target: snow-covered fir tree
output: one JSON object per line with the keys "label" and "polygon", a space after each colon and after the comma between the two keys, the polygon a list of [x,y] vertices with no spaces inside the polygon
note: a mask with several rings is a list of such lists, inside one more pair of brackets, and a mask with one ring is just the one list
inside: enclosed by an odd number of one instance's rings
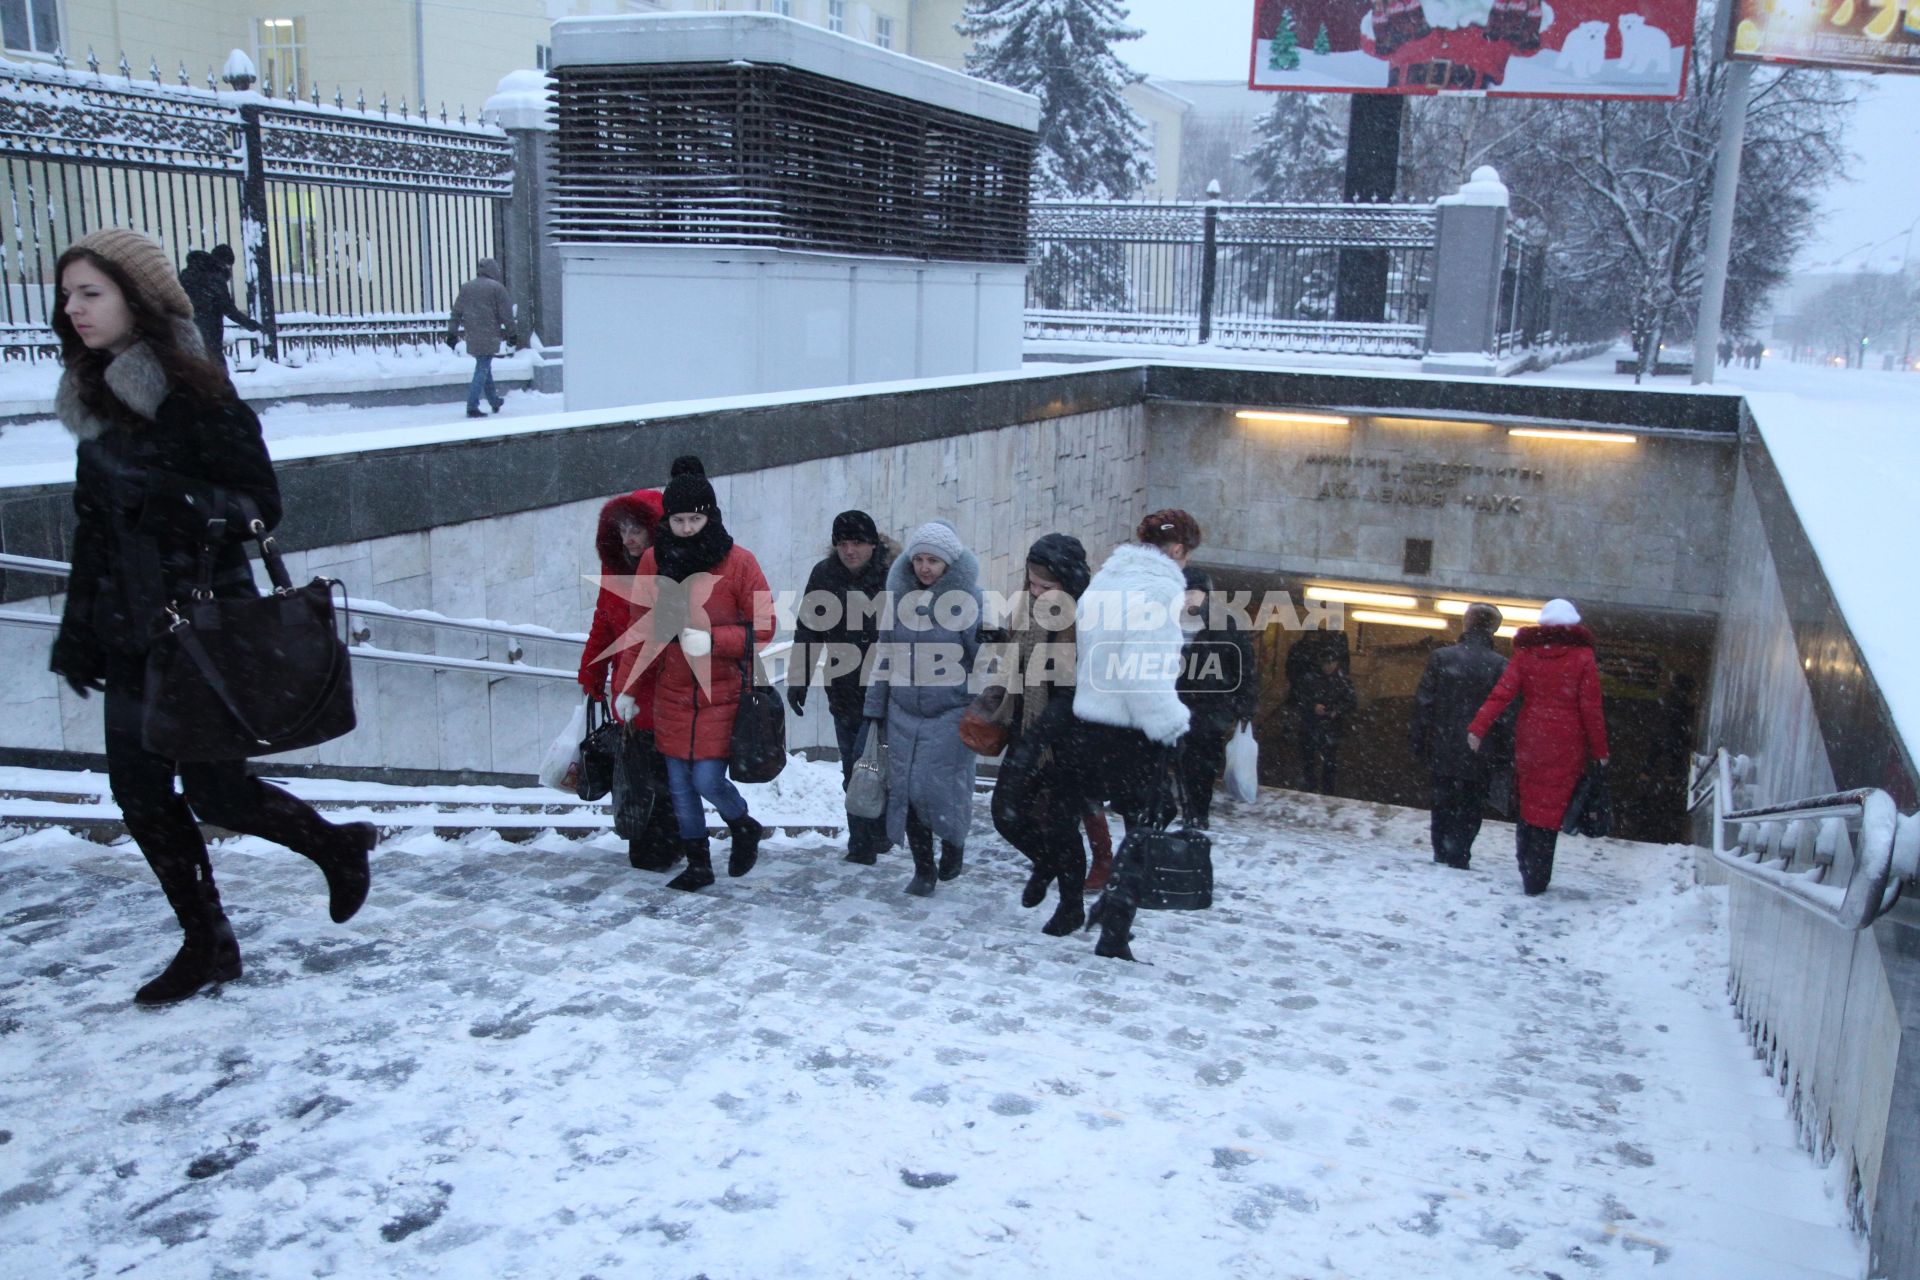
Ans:
{"label": "snow-covered fir tree", "polygon": [[[1339,100],[1329,95],[1285,92],[1273,94],[1270,108],[1254,125],[1256,144],[1234,158],[1248,171],[1251,199],[1268,203],[1329,203],[1341,200],[1345,161],[1345,126]],[[1230,277],[1238,280],[1245,301],[1268,314],[1314,319],[1328,318],[1300,308],[1313,292],[1308,279],[1319,264],[1316,251],[1288,245],[1263,245],[1233,250],[1237,267]]]}
{"label": "snow-covered fir tree", "polygon": [[1035,196],[1044,199],[1132,199],[1154,176],[1144,123],[1123,97],[1125,88],[1146,78],[1122,62],[1112,46],[1143,34],[1126,23],[1127,9],[1117,0],[970,0],[955,30],[976,42],[966,61],[970,74],[1034,94],[1041,102]]}
{"label": "snow-covered fir tree", "polygon": [[[1123,97],[1126,87],[1145,79],[1122,61],[1112,46],[1143,34],[1126,23],[1127,10],[1118,0],[971,0],[955,29],[975,42],[967,60],[970,74],[1034,94],[1041,104],[1033,193],[1037,199],[1127,200],[1136,196],[1155,177],[1144,123]],[[1039,307],[1116,311],[1132,309],[1124,248],[1117,244],[1045,245],[1032,269],[1030,295]]]}

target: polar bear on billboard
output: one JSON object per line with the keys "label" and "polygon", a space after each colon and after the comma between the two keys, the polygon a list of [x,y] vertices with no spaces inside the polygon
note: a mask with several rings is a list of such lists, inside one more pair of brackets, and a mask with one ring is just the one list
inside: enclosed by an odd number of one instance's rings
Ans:
{"label": "polar bear on billboard", "polygon": [[1588,21],[1580,24],[1566,36],[1555,62],[1556,68],[1573,76],[1585,78],[1598,75],[1605,61],[1605,47],[1609,24],[1599,21]]}
{"label": "polar bear on billboard", "polygon": [[1674,47],[1666,33],[1659,28],[1647,25],[1646,19],[1641,14],[1629,13],[1618,18],[1622,49],[1621,70],[1627,74],[1641,74],[1651,72],[1666,75],[1671,71]]}

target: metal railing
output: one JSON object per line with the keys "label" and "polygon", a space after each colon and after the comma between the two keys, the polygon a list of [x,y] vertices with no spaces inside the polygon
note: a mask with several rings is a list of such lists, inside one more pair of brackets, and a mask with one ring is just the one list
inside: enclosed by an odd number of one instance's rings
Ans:
{"label": "metal railing", "polygon": [[[1751,761],[1721,749],[1710,755],[1692,756],[1688,794],[1690,811],[1712,801],[1712,854],[1718,863],[1843,928],[1861,931],[1896,904],[1906,882],[1920,876],[1920,816],[1900,814],[1891,797],[1881,789],[1865,788],[1767,805],[1738,807],[1734,787],[1751,775]],[[1846,844],[1851,844],[1851,873],[1844,885],[1828,885],[1826,878]],[[1736,834],[1731,848],[1725,839],[1730,825]]]}

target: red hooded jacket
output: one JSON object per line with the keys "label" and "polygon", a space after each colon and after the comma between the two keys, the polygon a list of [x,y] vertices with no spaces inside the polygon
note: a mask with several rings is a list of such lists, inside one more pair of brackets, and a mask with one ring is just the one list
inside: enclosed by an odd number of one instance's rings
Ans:
{"label": "red hooded jacket", "polygon": [[1495,721],[1517,695],[1523,699],[1516,721],[1514,766],[1522,820],[1529,825],[1558,830],[1574,790],[1590,759],[1606,760],[1609,752],[1592,637],[1584,625],[1521,627],[1514,640],[1515,654],[1469,727],[1469,733],[1484,740]]}
{"label": "red hooded jacket", "polygon": [[[666,643],[642,679],[658,681],[651,699],[656,748],[664,755],[684,760],[727,759],[742,686],[741,660],[748,652],[748,623],[752,631],[752,649],[756,652],[772,639],[775,630],[773,603],[767,581],[753,554],[735,544],[690,599],[696,619],[704,614],[704,628],[712,634],[711,654],[690,663],[675,635],[658,637]],[[655,550],[651,547],[642,557],[638,571],[642,576],[656,574]],[[636,624],[648,616],[649,606],[637,603],[628,607]],[[647,702],[636,688],[636,699]]]}
{"label": "red hooded jacket", "polygon": [[[631,645],[610,656],[605,651],[620,639],[628,626],[630,605],[626,597],[604,585],[599,592],[590,631],[579,671],[579,681],[588,696],[609,699],[625,688],[625,681],[639,648]],[[644,526],[651,540],[662,517],[663,501],[660,491],[647,489],[616,496],[605,503],[599,516],[595,539],[603,579],[622,578],[636,574],[636,563],[626,553],[619,526],[630,521]],[[639,709],[635,718],[637,728],[652,728],[653,687],[657,679],[657,670],[644,673],[634,692]]]}

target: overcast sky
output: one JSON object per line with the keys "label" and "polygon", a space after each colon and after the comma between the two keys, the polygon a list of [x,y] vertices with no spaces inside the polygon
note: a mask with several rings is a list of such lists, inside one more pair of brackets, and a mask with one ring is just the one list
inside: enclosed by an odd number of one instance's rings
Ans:
{"label": "overcast sky", "polygon": [[[1892,265],[1910,245],[1906,233],[1920,209],[1920,75],[1860,76],[1873,86],[1852,130],[1849,144],[1858,157],[1854,181],[1840,187],[1830,196],[1828,220],[1814,245],[1803,255],[1802,266],[1812,269],[1854,268],[1870,256],[1883,265]],[[1131,22],[1147,32],[1141,40],[1121,46],[1122,55],[1134,67],[1155,76],[1177,79],[1245,80],[1248,72],[1254,0],[1128,0]],[[1920,242],[1912,244],[1913,254],[1920,258]]]}

